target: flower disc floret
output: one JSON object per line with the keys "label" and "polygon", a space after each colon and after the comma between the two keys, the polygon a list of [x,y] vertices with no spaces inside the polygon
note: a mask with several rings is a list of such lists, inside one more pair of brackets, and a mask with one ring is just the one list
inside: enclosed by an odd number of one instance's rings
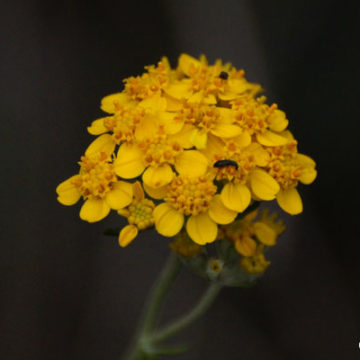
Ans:
{"label": "flower disc floret", "polygon": [[216,187],[211,180],[204,176],[196,178],[191,178],[184,176],[178,176],[169,184],[165,201],[179,212],[185,215],[196,215],[205,211],[208,210],[213,196],[216,192]]}
{"label": "flower disc floret", "polygon": [[176,158],[182,151],[182,149],[178,143],[173,141],[169,141],[166,136],[159,136],[152,139],[149,138],[139,143],[139,147],[144,153],[145,166],[153,166],[160,165],[165,163],[174,164]]}
{"label": "flower disc floret", "polygon": [[134,200],[132,204],[128,208],[129,213],[128,218],[129,223],[137,226],[139,230],[143,230],[150,227],[154,224],[154,219],[152,214],[155,207],[155,204],[150,200],[145,198],[140,200]]}
{"label": "flower disc floret", "polygon": [[136,100],[142,100],[161,93],[162,89],[166,88],[168,84],[171,71],[167,58],[163,58],[162,61],[158,62],[157,66],[150,65],[144,68],[149,71],[140,76],[134,77],[130,77],[124,80],[125,84],[125,92],[131,99]]}
{"label": "flower disc floret", "polygon": [[95,158],[85,156],[81,157],[81,161],[79,162],[80,168],[79,176],[72,180],[72,182],[79,190],[84,199],[103,198],[108,192],[112,190],[112,184],[117,181],[116,173],[115,175],[113,164],[109,162],[109,157],[106,153],[102,152]]}

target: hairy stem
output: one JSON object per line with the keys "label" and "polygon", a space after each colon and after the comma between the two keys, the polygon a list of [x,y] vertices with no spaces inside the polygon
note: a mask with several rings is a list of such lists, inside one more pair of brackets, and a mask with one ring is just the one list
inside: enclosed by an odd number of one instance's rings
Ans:
{"label": "hairy stem", "polygon": [[156,343],[164,340],[172,336],[185,328],[194,322],[205,313],[212,303],[220,291],[222,286],[218,283],[214,282],[215,283],[211,283],[207,290],[195,306],[191,311],[181,318],[177,320],[155,333],[150,339],[151,343]]}
{"label": "hairy stem", "polygon": [[124,360],[132,360],[146,358],[140,354],[146,353],[146,349],[143,349],[143,341],[153,329],[156,324],[157,318],[167,293],[174,280],[178,275],[180,268],[180,261],[177,256],[172,251],[167,261],[158,278],[154,284],[151,290],[142,315],[133,343]]}

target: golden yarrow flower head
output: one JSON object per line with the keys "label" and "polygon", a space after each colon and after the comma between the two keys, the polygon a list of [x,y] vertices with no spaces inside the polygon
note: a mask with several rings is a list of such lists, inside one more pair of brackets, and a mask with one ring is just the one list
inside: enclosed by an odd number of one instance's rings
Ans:
{"label": "golden yarrow flower head", "polygon": [[[143,74],[125,79],[123,91],[103,97],[101,107],[107,116],[95,120],[88,128],[89,133],[97,137],[90,145],[79,163],[79,173],[57,186],[58,201],[65,205],[73,205],[82,197],[84,201],[79,215],[82,219],[91,222],[100,221],[113,209],[128,219],[129,224],[122,229],[119,236],[119,244],[124,247],[135,238],[139,231],[153,227],[163,236],[172,237],[184,231],[191,240],[201,246],[216,241],[221,226],[231,224],[255,201],[270,201],[276,199],[281,208],[291,214],[299,214],[303,208],[302,201],[297,188],[298,183],[309,184],[316,179],[315,162],[308,156],[298,153],[296,140],[287,128],[289,123],[285,113],[275,104],[267,105],[265,96],[258,96],[262,89],[260,85],[249,82],[245,77],[245,72],[219,60],[210,65],[204,55],[198,59],[183,53],[179,58],[177,68],[172,68],[165,57],[155,65],[146,66]],[[254,237],[264,245],[271,246],[269,225],[267,221],[258,220],[234,242],[236,249],[244,256],[255,256],[258,246],[254,245]]]}

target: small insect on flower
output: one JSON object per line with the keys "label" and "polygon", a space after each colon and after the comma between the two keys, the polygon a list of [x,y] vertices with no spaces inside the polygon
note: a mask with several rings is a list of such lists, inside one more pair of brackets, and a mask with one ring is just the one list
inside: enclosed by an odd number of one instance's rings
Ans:
{"label": "small insect on flower", "polygon": [[227,72],[222,71],[219,76],[221,79],[226,80],[227,80],[229,75],[228,74]]}
{"label": "small insect on flower", "polygon": [[238,171],[238,165],[235,161],[231,160],[226,160],[226,159],[224,160],[220,160],[215,162],[213,166],[216,168],[221,168],[227,166],[234,166]]}

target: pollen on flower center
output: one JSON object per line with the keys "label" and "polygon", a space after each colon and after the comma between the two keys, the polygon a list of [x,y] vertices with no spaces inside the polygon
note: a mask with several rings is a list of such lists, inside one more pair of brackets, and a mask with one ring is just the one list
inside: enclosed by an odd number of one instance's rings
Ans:
{"label": "pollen on flower center", "polygon": [[241,98],[233,102],[232,108],[233,108],[235,116],[235,122],[239,125],[251,135],[255,133],[260,133],[264,132],[269,125],[269,117],[277,108],[276,103],[270,106],[265,103],[266,98],[263,96],[256,99],[250,98]]}
{"label": "pollen on flower center", "polygon": [[113,167],[113,164],[109,162],[109,157],[106,153],[102,152],[95,158],[85,156],[81,157],[79,164],[81,166],[79,176],[71,182],[76,185],[84,199],[91,198],[103,198],[107,192],[112,189],[112,183],[117,180]]}
{"label": "pollen on flower center", "polygon": [[155,209],[155,204],[151,200],[147,199],[143,199],[141,200],[136,200],[130,205],[128,209],[129,213],[128,219],[129,223],[137,226],[141,230],[151,227],[154,223],[153,212],[154,207]]}
{"label": "pollen on flower center", "polygon": [[165,200],[168,203],[181,213],[188,215],[196,215],[207,210],[209,208],[212,197],[216,191],[216,187],[211,180],[203,176],[196,178],[190,178],[182,176],[179,176],[170,183]]}
{"label": "pollen on flower center", "polygon": [[146,165],[158,165],[166,163],[174,164],[176,156],[178,156],[182,150],[179,144],[175,142],[169,142],[165,140],[167,139],[163,137],[159,137],[154,139],[148,139],[140,143],[139,146],[145,153],[145,158],[144,158]]}
{"label": "pollen on flower center", "polygon": [[184,104],[184,107],[177,117],[188,123],[189,123],[207,131],[209,131],[214,128],[220,119],[220,113],[217,107],[198,104]]}
{"label": "pollen on flower center", "polygon": [[269,168],[269,173],[280,185],[284,189],[288,189],[296,186],[298,182],[299,176],[300,178],[302,172],[301,170],[301,166],[293,161],[283,162],[278,161],[280,160],[275,160],[270,163]]}
{"label": "pollen on flower center", "polygon": [[140,109],[133,108],[123,105],[119,105],[117,112],[114,116],[108,117],[104,120],[104,125],[109,131],[113,132],[112,136],[116,144],[119,144],[123,141],[130,141],[133,139],[135,130],[137,125],[138,125],[145,114],[145,110],[140,108]]}

